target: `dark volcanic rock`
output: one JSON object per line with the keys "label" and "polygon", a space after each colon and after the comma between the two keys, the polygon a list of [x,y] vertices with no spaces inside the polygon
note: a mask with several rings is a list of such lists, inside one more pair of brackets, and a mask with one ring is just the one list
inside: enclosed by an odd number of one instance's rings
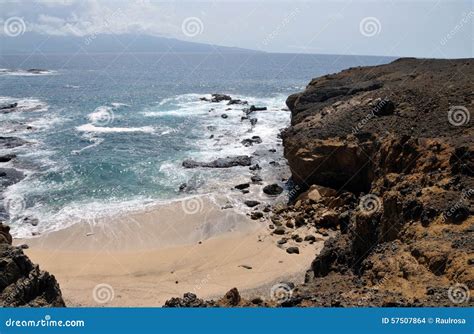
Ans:
{"label": "dark volcanic rock", "polygon": [[212,94],[211,100],[205,97],[199,98],[203,101],[212,102],[217,103],[223,101],[231,101],[232,99],[229,95],[221,94]]}
{"label": "dark volcanic rock", "polygon": [[247,147],[250,146],[252,146],[254,144],[258,144],[262,143],[262,139],[258,136],[252,136],[251,138],[247,138],[241,141],[242,144]]}
{"label": "dark volcanic rock", "polygon": [[257,107],[253,105],[251,105],[249,109],[250,112],[258,111],[262,111],[267,110],[267,107]]}
{"label": "dark volcanic rock", "polygon": [[[474,154],[472,121],[468,119],[474,107],[471,79],[474,75],[474,59],[439,60],[406,58],[379,66],[355,68],[313,79],[303,92],[289,96],[287,104],[292,113],[291,126],[282,133],[285,156],[291,169],[295,192],[290,196],[297,201],[275,206],[271,217],[274,235],[288,234],[288,245],[301,240],[298,230],[330,236],[306,273],[305,282],[295,287],[291,299],[281,306],[309,306],[348,307],[361,306],[396,307],[400,306],[413,307],[428,306],[473,307],[474,299],[467,297],[474,287],[473,247],[474,241],[473,172]],[[448,292],[458,288],[463,291],[458,301]],[[250,299],[239,301],[239,306],[253,306]],[[266,301],[263,306],[280,306]],[[308,238],[309,243],[319,239]],[[286,230],[283,226],[295,226]]]}
{"label": "dark volcanic rock", "polygon": [[183,167],[188,168],[206,167],[207,168],[226,168],[238,166],[251,166],[251,157],[247,156],[230,156],[232,157],[220,158],[210,162],[198,162],[191,159],[187,159],[182,163]]}
{"label": "dark volcanic rock", "polygon": [[23,252],[22,248],[12,246],[12,240],[8,227],[0,223],[0,306],[5,307],[15,307],[19,306],[38,307],[60,307],[65,306],[60,289],[55,277],[46,272],[39,269],[39,266],[33,264]]}
{"label": "dark volcanic rock", "polygon": [[0,168],[0,185],[3,187],[7,187],[22,180],[25,176],[22,172],[12,168]]}
{"label": "dark volcanic rock", "polygon": [[248,104],[248,102],[244,100],[236,99],[232,99],[226,104],[229,105],[244,105]]}
{"label": "dark volcanic rock", "polygon": [[13,104],[9,104],[1,106],[0,107],[0,113],[4,114],[16,111],[17,109],[18,103],[11,103]]}
{"label": "dark volcanic rock", "polygon": [[16,147],[21,146],[27,143],[26,141],[20,138],[14,137],[1,137],[0,135],[0,149],[8,149]]}
{"label": "dark volcanic rock", "polygon": [[264,216],[262,212],[256,211],[255,211],[251,213],[251,219],[256,220],[262,218]]}
{"label": "dark volcanic rock", "polygon": [[282,193],[284,189],[277,184],[270,184],[272,185],[268,185],[263,188],[263,192],[268,195],[278,195]]}
{"label": "dark volcanic rock", "polygon": [[251,177],[251,181],[254,183],[257,183],[262,181],[263,180],[260,176],[256,175],[255,175]]}
{"label": "dark volcanic rock", "polygon": [[288,247],[286,250],[287,253],[292,254],[299,254],[299,248],[294,246],[292,247]]}
{"label": "dark volcanic rock", "polygon": [[15,154],[8,154],[6,155],[0,156],[0,162],[7,162],[17,157],[16,156]]}
{"label": "dark volcanic rock", "polygon": [[208,302],[203,301],[202,299],[198,299],[196,295],[192,293],[188,292],[183,295],[183,298],[170,298],[172,299],[166,301],[164,307],[199,307],[214,306]]}
{"label": "dark volcanic rock", "polygon": [[250,184],[248,183],[243,183],[245,184],[240,184],[235,186],[234,188],[241,190],[246,189],[250,187]]}
{"label": "dark volcanic rock", "polygon": [[249,207],[254,207],[260,204],[260,202],[253,200],[248,200],[244,201],[245,205]]}

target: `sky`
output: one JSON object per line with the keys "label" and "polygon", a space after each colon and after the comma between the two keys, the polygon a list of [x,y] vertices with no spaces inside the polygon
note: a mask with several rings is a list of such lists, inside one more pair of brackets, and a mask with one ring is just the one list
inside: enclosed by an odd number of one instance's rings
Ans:
{"label": "sky", "polygon": [[132,0],[124,1],[90,0],[32,0],[14,1],[0,0],[0,35],[11,37],[19,33],[36,32],[41,34],[87,36],[105,33],[110,34],[135,33],[175,38],[183,40],[275,52],[401,56],[445,58],[460,58],[473,57],[474,10],[472,1],[450,0],[376,0],[292,1],[288,0],[232,1],[225,0],[205,1],[177,1]]}

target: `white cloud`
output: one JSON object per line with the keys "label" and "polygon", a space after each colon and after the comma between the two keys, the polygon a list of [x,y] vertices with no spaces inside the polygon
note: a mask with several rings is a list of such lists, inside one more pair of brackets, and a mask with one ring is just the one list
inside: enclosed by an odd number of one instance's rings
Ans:
{"label": "white cloud", "polygon": [[180,30],[180,24],[177,23],[172,2],[164,3],[160,2],[154,3],[145,0],[127,1],[117,1],[91,0],[87,1],[67,0],[35,0],[34,2],[14,3],[1,3],[2,10],[6,15],[2,17],[21,16],[27,23],[27,30],[43,34],[60,35],[77,35],[82,36],[105,33],[113,33],[117,34],[139,32],[153,35],[172,36],[178,34]]}

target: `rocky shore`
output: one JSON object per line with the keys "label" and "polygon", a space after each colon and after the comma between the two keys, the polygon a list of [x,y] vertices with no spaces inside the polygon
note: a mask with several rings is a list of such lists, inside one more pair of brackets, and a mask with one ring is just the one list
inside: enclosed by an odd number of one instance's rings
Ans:
{"label": "rocky shore", "polygon": [[472,86],[474,71],[473,59],[451,60],[435,60],[406,58],[386,65],[354,68],[312,80],[304,92],[292,95],[286,100],[292,115],[291,126],[282,133],[285,155],[291,170],[293,183],[288,204],[279,203],[261,219],[267,219],[270,233],[283,236],[278,243],[282,250],[297,255],[297,241],[301,241],[300,231],[306,233],[305,241],[316,237],[310,232],[331,235],[307,272],[305,282],[283,282],[270,294],[271,298],[242,298],[237,289],[233,289],[220,299],[205,301],[191,293],[166,301],[166,307],[252,306],[472,306],[474,283],[474,231],[473,206],[474,178],[473,130],[470,121],[470,111],[474,109]]}
{"label": "rocky shore", "polygon": [[23,252],[23,248],[27,247],[26,245],[12,246],[12,238],[9,232],[9,227],[0,223],[0,307],[17,307],[21,306],[36,307],[60,307],[65,306],[58,283],[54,276],[45,271],[41,270],[38,265],[33,264]]}

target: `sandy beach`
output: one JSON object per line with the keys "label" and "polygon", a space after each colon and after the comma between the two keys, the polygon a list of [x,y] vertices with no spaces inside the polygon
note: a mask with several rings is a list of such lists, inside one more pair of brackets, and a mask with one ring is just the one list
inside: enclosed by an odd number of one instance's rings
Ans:
{"label": "sandy beach", "polygon": [[322,241],[311,244],[300,244],[300,254],[289,254],[275,245],[279,236],[272,236],[268,227],[268,222],[251,220],[246,216],[231,209],[222,210],[204,197],[196,197],[180,202],[155,206],[143,211],[119,217],[80,222],[66,229],[42,235],[34,239],[16,240],[16,244],[28,244],[27,255],[36,263],[40,263],[42,269],[53,272],[59,283],[67,306],[162,306],[167,299],[192,292],[203,298],[219,297],[232,288],[237,287],[245,295],[246,290],[258,291],[263,299],[269,299],[272,284],[288,279],[300,283],[316,252],[322,248]]}

